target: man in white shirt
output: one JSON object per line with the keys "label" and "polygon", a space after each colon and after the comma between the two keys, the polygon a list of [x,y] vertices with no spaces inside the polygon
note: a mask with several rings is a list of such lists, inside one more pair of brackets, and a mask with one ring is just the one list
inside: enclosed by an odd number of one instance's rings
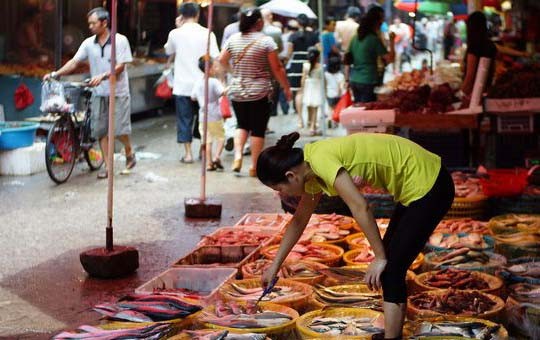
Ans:
{"label": "man in white shirt", "polygon": [[[87,16],[89,28],[94,35],[84,40],[74,57],[58,70],[44,76],[44,80],[72,73],[88,59],[90,66],[91,79],[89,85],[94,87],[91,101],[92,121],[92,136],[99,140],[106,166],[109,167],[107,154],[108,148],[108,114],[109,96],[110,92],[108,79],[110,75],[111,46],[110,31],[108,26],[110,18],[109,13],[103,8],[99,7],[91,10]],[[126,162],[126,170],[134,167],[136,163],[135,153],[132,148],[130,139],[131,129],[131,118],[129,85],[126,64],[132,62],[132,55],[128,39],[123,35],[116,33],[116,63],[115,73],[117,77],[115,96],[115,136],[121,141],[125,148]],[[103,168],[97,175],[99,179],[107,178],[107,171]]]}
{"label": "man in white shirt", "polygon": [[[198,61],[200,57],[206,54],[206,50],[208,35],[208,29],[198,24],[199,8],[196,3],[183,3],[179,11],[185,21],[182,26],[173,30],[169,33],[168,39],[165,45],[165,52],[169,55],[175,55],[174,70],[174,78],[173,93],[175,97],[177,124],[177,142],[184,145],[185,152],[181,160],[184,163],[193,163],[193,157],[191,147],[194,119],[197,112],[197,106],[191,99],[191,95],[193,86],[203,75],[198,66]],[[210,56],[213,58],[218,56],[219,52],[215,35],[211,32],[210,41]]]}
{"label": "man in white shirt", "polygon": [[347,52],[349,47],[350,42],[352,38],[357,32],[359,26],[358,22],[361,16],[361,12],[359,8],[351,6],[347,9],[346,20],[336,21],[335,32],[335,36],[337,41],[340,45],[340,47],[343,52]]}

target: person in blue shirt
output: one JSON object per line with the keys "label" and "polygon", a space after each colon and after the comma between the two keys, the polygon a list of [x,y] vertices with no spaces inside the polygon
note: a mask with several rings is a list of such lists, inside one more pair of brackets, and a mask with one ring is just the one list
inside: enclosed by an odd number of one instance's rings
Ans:
{"label": "person in blue shirt", "polygon": [[334,34],[336,24],[334,19],[329,18],[325,20],[325,24],[324,29],[322,35],[323,63],[325,65],[327,65],[330,54],[334,54],[338,55],[340,54],[339,49],[336,42]]}

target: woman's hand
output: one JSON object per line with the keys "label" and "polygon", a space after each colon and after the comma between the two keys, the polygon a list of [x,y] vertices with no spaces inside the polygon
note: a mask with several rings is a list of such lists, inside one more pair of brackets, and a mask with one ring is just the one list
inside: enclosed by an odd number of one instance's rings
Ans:
{"label": "woman's hand", "polygon": [[265,271],[261,277],[261,281],[262,287],[264,290],[277,275],[279,268],[275,268],[275,262],[273,262],[271,266]]}
{"label": "woman's hand", "polygon": [[377,257],[369,264],[365,278],[365,282],[370,290],[377,290],[382,287],[381,280],[381,275],[385,268],[387,264],[387,259],[377,258]]}

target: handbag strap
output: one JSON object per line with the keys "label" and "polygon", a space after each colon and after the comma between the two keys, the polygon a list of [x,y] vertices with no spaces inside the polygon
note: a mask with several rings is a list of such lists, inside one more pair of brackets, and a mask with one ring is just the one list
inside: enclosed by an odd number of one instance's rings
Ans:
{"label": "handbag strap", "polygon": [[253,41],[246,45],[241,52],[238,58],[234,63],[234,66],[236,66],[245,56],[250,47],[251,47],[256,43],[262,40],[262,38],[260,38],[258,39]]}

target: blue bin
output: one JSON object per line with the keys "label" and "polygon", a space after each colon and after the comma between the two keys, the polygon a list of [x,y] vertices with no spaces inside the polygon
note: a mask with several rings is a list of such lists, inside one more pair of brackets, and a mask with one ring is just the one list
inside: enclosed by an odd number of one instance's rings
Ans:
{"label": "blue bin", "polygon": [[39,123],[23,122],[0,122],[0,150],[9,150],[33,145],[36,131],[39,126]]}

